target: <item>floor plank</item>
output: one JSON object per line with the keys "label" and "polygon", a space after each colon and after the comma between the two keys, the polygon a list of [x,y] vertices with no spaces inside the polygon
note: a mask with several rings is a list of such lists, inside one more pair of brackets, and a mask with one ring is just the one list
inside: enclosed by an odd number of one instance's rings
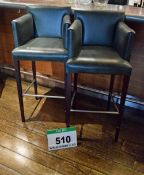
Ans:
{"label": "floor plank", "polygon": [[0,165],[0,174],[3,175],[21,175],[21,174],[13,170],[8,167],[1,164]]}
{"label": "floor plank", "polygon": [[[87,144],[81,144],[85,142],[81,141],[81,143],[78,143],[82,146],[79,148],[77,148],[77,150],[72,149],[70,153],[69,150],[60,150],[54,153],[61,156],[59,157],[63,157],[66,159],[71,160],[78,163],[88,167],[91,168],[107,173],[107,172],[111,173],[111,170],[108,168],[114,164],[111,159],[107,160],[108,163],[105,163],[107,152],[108,148],[102,149],[104,150],[99,149],[98,150],[96,146],[94,147],[87,147]],[[44,151],[47,151],[47,139],[45,135],[39,135],[33,132],[34,131],[30,132],[26,129],[17,128],[15,131],[15,127],[9,126],[9,123],[5,121],[1,122],[0,123],[0,127],[2,131],[9,134],[13,133],[12,135],[16,137],[18,140],[18,138],[22,140],[30,143],[37,146]],[[124,156],[124,157],[121,156],[121,162],[129,162],[130,158],[128,160],[128,156]],[[120,158],[115,156],[117,160]],[[113,159],[116,163],[115,158],[113,158]],[[85,159],[85,162],[83,162],[83,159]],[[119,155],[121,155],[122,154],[120,152]],[[27,148],[27,149],[31,150],[28,148]]]}
{"label": "floor plank", "polygon": [[27,157],[21,156],[21,155],[11,151],[5,148],[2,151],[1,149],[0,156],[0,163],[6,167],[10,167],[8,168],[12,171],[10,172],[17,172],[17,174],[22,174],[33,175],[33,174],[37,175],[41,175],[42,173],[45,174],[49,174],[62,175],[56,171],[53,170],[44,166],[42,166],[42,165],[31,160],[26,158]]}
{"label": "floor plank", "polygon": [[[143,137],[144,131],[143,127],[144,119],[140,118],[140,120],[135,121],[137,114],[128,108],[126,111],[119,142],[114,144],[113,140],[116,120],[111,117],[108,118],[97,115],[79,114],[75,114],[71,115],[71,121],[77,127],[78,141],[78,147],[74,148],[60,150],[49,152],[48,149],[46,131],[49,129],[53,129],[65,127],[64,106],[64,100],[49,100],[47,99],[37,100],[33,98],[25,98],[24,100],[26,117],[26,123],[21,123],[17,93],[16,84],[14,79],[8,77],[5,81],[5,87],[1,90],[0,103],[0,175],[14,174],[16,175],[23,174],[42,174],[71,175],[75,174],[96,175],[143,175],[144,155],[143,157],[144,149],[144,144]],[[51,90],[40,85],[39,92],[44,94]],[[91,107],[91,104],[80,101],[80,104]],[[83,125],[82,138],[79,137]],[[23,88],[25,88],[28,83],[24,82]],[[95,102],[91,102],[93,107]],[[142,111],[138,112],[142,116]]]}

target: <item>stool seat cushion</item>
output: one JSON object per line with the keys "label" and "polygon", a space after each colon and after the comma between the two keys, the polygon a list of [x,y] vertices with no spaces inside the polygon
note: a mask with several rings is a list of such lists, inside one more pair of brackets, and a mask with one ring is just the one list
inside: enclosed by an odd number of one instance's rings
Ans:
{"label": "stool seat cushion", "polygon": [[67,55],[67,51],[64,47],[63,43],[63,39],[59,38],[40,37],[39,37],[31,40],[25,44],[16,48],[12,51],[13,57],[14,59],[25,60],[37,60],[42,61],[40,60],[47,61],[65,61],[63,62],[67,61],[68,57]]}
{"label": "stool seat cushion", "polygon": [[83,46],[81,49],[79,54],[78,57],[73,58],[68,60],[66,70],[67,72],[84,73],[89,73],[108,74],[121,74],[130,75],[131,73],[132,68],[128,61],[125,60],[121,58],[117,52],[111,47],[99,46]]}

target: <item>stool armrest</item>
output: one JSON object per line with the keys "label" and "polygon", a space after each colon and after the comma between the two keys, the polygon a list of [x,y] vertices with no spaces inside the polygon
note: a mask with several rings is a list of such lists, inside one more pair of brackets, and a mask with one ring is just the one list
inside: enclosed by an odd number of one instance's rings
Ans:
{"label": "stool armrest", "polygon": [[71,24],[70,15],[66,15],[63,17],[62,26],[62,33],[63,41],[65,48],[68,48],[68,28],[69,28]]}
{"label": "stool armrest", "polygon": [[69,49],[69,58],[71,58],[77,56],[80,50],[80,48],[82,44],[82,25],[80,21],[81,20],[75,20],[74,22],[70,27],[68,31],[69,46],[68,51]]}
{"label": "stool armrest", "polygon": [[12,21],[12,25],[14,38],[15,47],[16,47],[20,46],[24,44],[28,41],[34,37],[34,32],[33,19],[31,14],[28,14],[24,15]]}
{"label": "stool armrest", "polygon": [[134,30],[129,27],[123,22],[119,22],[117,26],[114,40],[113,44],[113,48],[115,48],[121,57],[126,60],[129,61],[131,53],[133,43],[135,32]]}

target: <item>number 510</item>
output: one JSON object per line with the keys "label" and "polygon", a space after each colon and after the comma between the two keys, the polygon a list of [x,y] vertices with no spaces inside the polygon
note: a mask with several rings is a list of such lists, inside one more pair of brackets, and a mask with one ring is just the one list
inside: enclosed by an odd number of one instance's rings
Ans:
{"label": "number 510", "polygon": [[70,143],[71,139],[70,136],[65,136],[67,137],[62,136],[64,137],[56,137],[56,144],[65,143]]}

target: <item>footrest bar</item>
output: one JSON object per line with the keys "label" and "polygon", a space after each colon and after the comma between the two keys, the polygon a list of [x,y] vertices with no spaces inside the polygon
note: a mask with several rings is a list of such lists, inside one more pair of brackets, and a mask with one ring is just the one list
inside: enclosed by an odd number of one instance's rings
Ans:
{"label": "footrest bar", "polygon": [[58,96],[46,95],[32,94],[25,93],[24,95],[23,93],[23,96],[27,96],[36,97],[43,98],[47,98],[60,99],[65,99],[65,97],[63,96]]}
{"label": "footrest bar", "polygon": [[82,113],[80,112],[85,113],[92,113],[105,114],[109,114],[118,115],[119,113],[120,112],[112,111],[101,111],[87,110],[82,110],[74,109],[69,110],[72,112],[77,112]]}
{"label": "footrest bar", "polygon": [[117,105],[114,100],[114,97],[112,95],[112,102],[116,111],[119,112],[119,109]]}
{"label": "footrest bar", "polygon": [[73,105],[73,104],[76,94],[75,90],[72,94],[71,105],[72,107]]}
{"label": "footrest bar", "polygon": [[26,94],[34,83],[35,81],[35,79],[32,80],[32,81],[24,92],[23,94]]}

